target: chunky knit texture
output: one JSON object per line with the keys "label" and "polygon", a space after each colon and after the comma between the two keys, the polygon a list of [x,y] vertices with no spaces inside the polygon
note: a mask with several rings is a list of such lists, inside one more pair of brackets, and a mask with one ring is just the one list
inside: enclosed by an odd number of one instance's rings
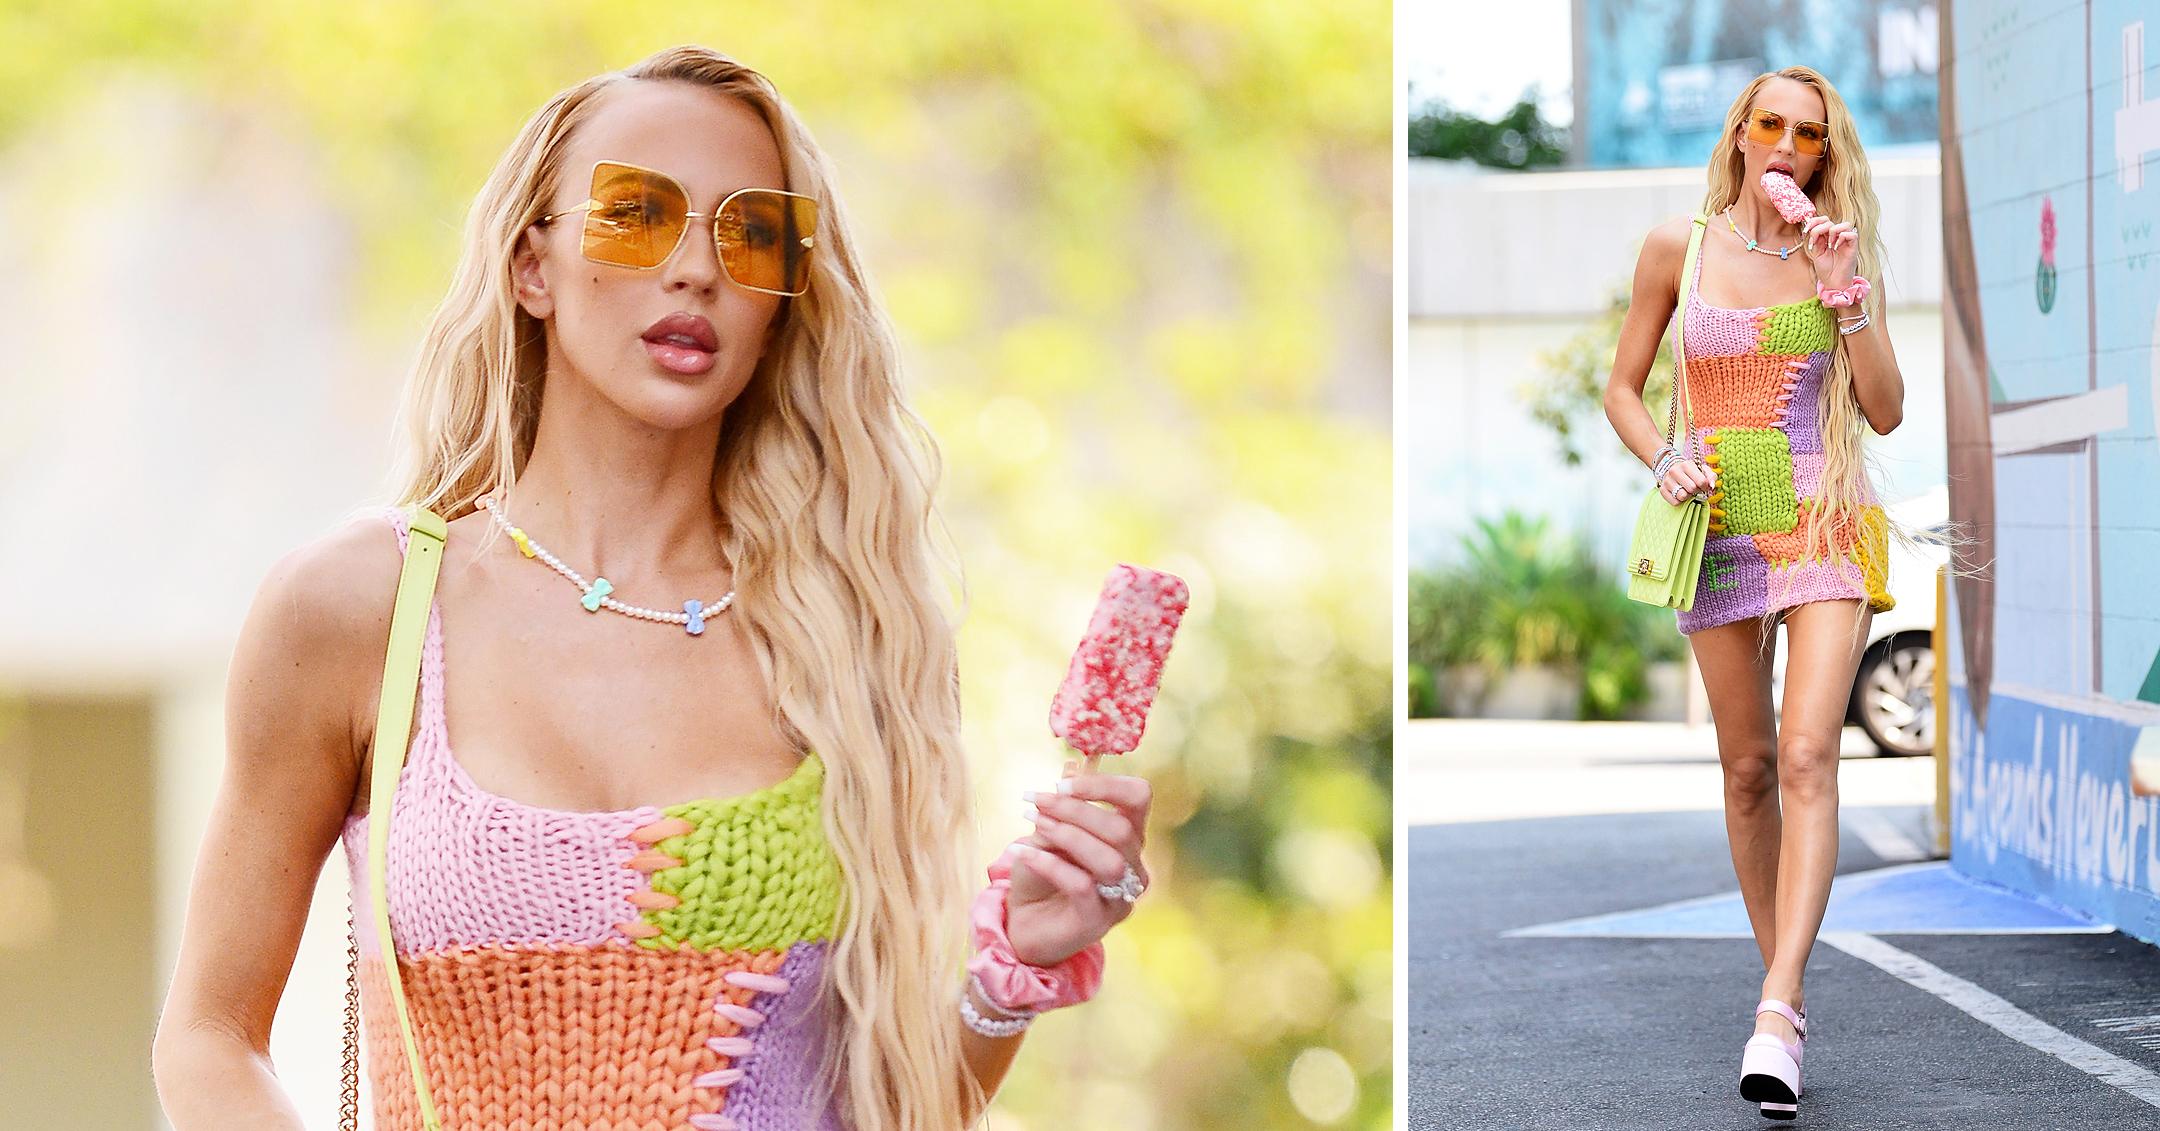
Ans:
{"label": "chunky knit texture", "polygon": [[[391,926],[414,1029],[438,1111],[448,1131],[569,1128],[617,1131],[843,1131],[837,1103],[820,1095],[812,1076],[836,1016],[823,976],[827,948],[837,925],[841,875],[819,822],[824,763],[813,753],[783,782],[742,796],[605,812],[570,812],[528,805],[484,791],[457,764],[446,738],[440,605],[431,608],[422,654],[419,718],[394,799],[387,868]],[[371,917],[358,917],[365,1044],[376,1127],[404,1131],[422,1126]],[[368,814],[348,819],[342,837],[354,891],[366,893]],[[403,548],[408,535],[402,510],[386,510]]]}
{"label": "chunky knit texture", "polygon": [[1766,615],[1819,600],[1862,599],[1877,613],[1895,606],[1886,589],[1887,529],[1884,512],[1863,477],[1864,507],[1860,521],[1838,523],[1828,536],[1831,555],[1800,561],[1802,537],[1821,492],[1824,463],[1820,403],[1835,354],[1835,315],[1816,298],[1768,307],[1733,309],[1708,305],[1697,296],[1703,257],[1698,254],[1682,324],[1694,433],[1717,479],[1693,608],[1675,613],[1681,633]]}

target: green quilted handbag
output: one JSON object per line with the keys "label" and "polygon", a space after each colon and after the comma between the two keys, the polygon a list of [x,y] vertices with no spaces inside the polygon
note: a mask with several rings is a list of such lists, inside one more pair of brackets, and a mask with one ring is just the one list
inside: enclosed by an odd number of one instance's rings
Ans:
{"label": "green quilted handbag", "polygon": [[[1676,504],[1667,500],[1660,485],[1652,485],[1640,506],[1628,554],[1628,596],[1634,600],[1684,611],[1692,609],[1709,519],[1709,503],[1699,494]],[[1681,276],[1684,282],[1675,320],[1674,385],[1666,435],[1677,452],[1682,403],[1687,402],[1684,330],[1688,296],[1692,293],[1695,266],[1706,227],[1705,217],[1696,215]],[[1694,433],[1691,404],[1684,420],[1689,447],[1681,455],[1699,462],[1699,441]]]}

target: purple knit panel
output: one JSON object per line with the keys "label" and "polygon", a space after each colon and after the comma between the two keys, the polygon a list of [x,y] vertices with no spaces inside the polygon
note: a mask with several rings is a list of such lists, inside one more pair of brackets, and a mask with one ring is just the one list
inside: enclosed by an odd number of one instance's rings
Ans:
{"label": "purple knit panel", "polygon": [[1692,609],[1675,612],[1678,630],[1683,634],[1761,615],[1766,611],[1765,579],[1769,567],[1750,535],[1731,535],[1706,538]]}
{"label": "purple knit panel", "polygon": [[[1820,399],[1832,356],[1828,351],[1809,354],[1809,363],[1796,387],[1788,406],[1785,426],[1791,449],[1795,453],[1822,453],[1823,447],[1820,425]],[[1807,497],[1808,492],[1801,492],[1801,497]]]}
{"label": "purple knit panel", "polygon": [[846,1126],[832,1102],[822,1111],[814,1110],[818,1099],[814,1077],[832,1019],[815,1009],[817,990],[824,980],[828,943],[822,941],[798,943],[790,947],[778,973],[792,984],[786,992],[757,994],[749,1005],[768,1019],[747,1034],[754,1042],[753,1052],[735,1062],[746,1070],[743,1078],[728,1089],[722,1113],[733,1119],[739,1131],[845,1131]]}
{"label": "purple knit panel", "polygon": [[[505,945],[631,943],[614,925],[640,917],[629,894],[649,886],[646,877],[626,865],[641,849],[627,834],[664,816],[656,806],[609,812],[570,812],[527,805],[483,791],[456,762],[447,744],[443,689],[443,633],[439,601],[431,606],[422,657],[419,721],[398,780],[388,852],[388,889],[392,927],[401,955]],[[342,836],[354,889],[365,899],[369,815],[348,818]],[[403,550],[408,537],[401,510],[389,508]],[[374,946],[370,919],[361,916],[362,947]]]}

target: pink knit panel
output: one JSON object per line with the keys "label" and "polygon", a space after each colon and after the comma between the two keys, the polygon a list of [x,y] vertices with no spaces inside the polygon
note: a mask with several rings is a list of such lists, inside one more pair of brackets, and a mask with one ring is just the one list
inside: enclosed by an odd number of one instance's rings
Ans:
{"label": "pink knit panel", "polygon": [[1710,306],[1691,294],[1687,322],[1688,360],[1709,356],[1732,356],[1756,352],[1760,342],[1762,309],[1734,310]]}
{"label": "pink knit panel", "polygon": [[[401,955],[496,945],[631,943],[614,925],[638,917],[629,894],[649,886],[645,875],[626,866],[641,849],[627,834],[664,816],[656,806],[605,812],[572,812],[527,805],[480,789],[457,763],[447,744],[443,689],[443,633],[439,601],[432,604],[422,657],[419,722],[398,780],[388,853],[391,924]],[[343,835],[350,875],[365,909],[368,815],[348,818]],[[388,509],[403,551],[409,536],[401,509]],[[374,947],[372,922],[364,914],[359,921],[362,949]]]}
{"label": "pink knit panel", "polygon": [[1801,453],[1797,452],[1792,455],[1795,495],[1800,498],[1811,498],[1820,494],[1820,483],[1826,457],[1820,452]]}
{"label": "pink knit panel", "polygon": [[1711,305],[1700,298],[1698,290],[1702,269],[1702,256],[1698,253],[1693,277],[1690,281],[1686,305],[1685,338],[1686,357],[1691,361],[1702,356],[1728,356],[1758,352],[1761,344],[1761,324],[1767,308],[1728,308]]}
{"label": "pink knit panel", "polygon": [[1772,610],[1788,608],[1813,601],[1843,599],[1865,599],[1867,595],[1860,566],[1848,562],[1835,565],[1829,561],[1820,560],[1783,568],[1772,567],[1767,576],[1767,597]]}

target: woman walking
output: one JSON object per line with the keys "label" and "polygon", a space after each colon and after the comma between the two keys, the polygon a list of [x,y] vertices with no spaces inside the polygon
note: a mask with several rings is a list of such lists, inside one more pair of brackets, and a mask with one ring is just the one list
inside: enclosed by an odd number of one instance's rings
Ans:
{"label": "woman walking", "polygon": [[[1742,1049],[1741,1095],[1774,1119],[1797,1113],[1807,1021],[1803,1003],[1804,969],[1826,906],[1838,852],[1839,736],[1871,616],[1894,607],[1885,586],[1891,525],[1867,477],[1862,428],[1888,435],[1901,421],[1904,388],[1872,283],[1883,264],[1876,200],[1854,123],[1830,82],[1812,68],[1796,66],[1756,77],[1731,105],[1711,159],[1703,214],[1664,223],[1644,243],[1605,401],[1609,421],[1675,504],[1703,494],[1712,508],[1693,607],[1676,615],[1701,671],[1717,731],[1730,853],[1765,968],[1753,1030]],[[1685,360],[1685,403],[1693,425],[1669,448],[1642,396],[1663,329],[1677,309]],[[1781,715],[1774,717],[1770,684],[1776,624],[1786,625],[1788,654]]]}
{"label": "woman walking", "polygon": [[[474,201],[459,271],[426,336],[402,406],[407,442],[397,499],[277,563],[242,630],[228,696],[229,764],[203,850],[154,1058],[165,1112],[177,1129],[301,1127],[268,1061],[268,1036],[324,856],[342,840],[356,893],[368,892],[370,823],[388,825],[390,965],[366,916],[356,936],[376,1126],[387,1128],[624,1127],[941,1131],[973,1122],[1003,1078],[1033,1015],[1088,999],[1102,980],[1102,938],[1145,888],[1146,781],[1117,775],[1069,775],[1033,800],[1036,831],[1001,853],[970,902],[971,796],[960,738],[953,630],[930,541],[937,452],[901,397],[895,343],[863,272],[826,158],[767,78],[713,51],[682,46],[563,91],[528,120]],[[391,814],[367,811],[386,639],[405,554],[420,544],[443,556],[419,663],[417,703]]]}

